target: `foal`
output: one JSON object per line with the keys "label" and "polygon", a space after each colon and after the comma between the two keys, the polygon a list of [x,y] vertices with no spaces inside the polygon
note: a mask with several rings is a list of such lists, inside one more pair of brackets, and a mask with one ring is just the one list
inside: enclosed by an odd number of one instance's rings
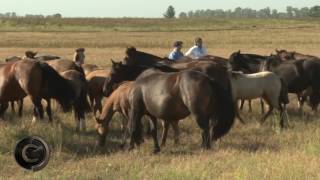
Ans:
{"label": "foal", "polygon": [[[235,102],[240,99],[249,100],[262,97],[266,101],[269,106],[269,111],[260,119],[262,124],[266,119],[272,112],[273,108],[277,108],[280,112],[280,118],[281,116],[280,124],[282,128],[284,125],[283,113],[285,110],[285,105],[289,103],[287,87],[285,83],[282,79],[272,72],[266,71],[252,74],[244,74],[236,72],[230,72],[230,76],[232,91],[232,95]],[[236,105],[236,115],[239,119],[239,120],[243,122],[242,118],[240,116],[238,111],[238,107]],[[282,108],[282,103],[284,105]]]}
{"label": "foal", "polygon": [[[119,112],[122,116],[124,116],[123,120],[122,125],[123,132],[122,147],[125,145],[127,137],[128,137],[128,129],[127,129],[129,114],[128,114],[130,107],[129,97],[129,93],[131,89],[134,82],[132,81],[125,81],[115,90],[112,93],[105,101],[102,112],[97,118],[96,116],[96,123],[97,121],[96,127],[98,132],[99,138],[98,142],[101,147],[105,144],[105,140],[110,122],[115,112]],[[167,135],[169,127],[170,124],[171,124],[175,132],[175,143],[178,143],[178,138],[179,134],[178,123],[177,121],[171,123],[166,122],[162,121],[163,125],[164,129],[163,127],[162,140],[161,145],[165,145]]]}

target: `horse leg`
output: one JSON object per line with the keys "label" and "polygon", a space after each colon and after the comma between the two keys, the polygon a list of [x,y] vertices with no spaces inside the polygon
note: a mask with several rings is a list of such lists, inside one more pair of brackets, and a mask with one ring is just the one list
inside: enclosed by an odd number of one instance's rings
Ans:
{"label": "horse leg", "polygon": [[3,102],[2,104],[1,102],[0,109],[0,117],[3,121],[4,119],[4,113],[8,107],[9,106],[8,102]]}
{"label": "horse leg", "polygon": [[[93,96],[89,95],[90,106],[92,110],[93,108],[94,110],[94,102],[95,100]],[[94,113],[95,116],[95,111],[93,111]]]}
{"label": "horse leg", "polygon": [[134,96],[133,100],[132,107],[129,114],[130,128],[130,141],[129,150],[133,150],[135,144],[140,145],[142,141],[142,133],[143,127],[141,121],[141,119],[143,115],[142,108],[141,108],[143,105],[140,99],[139,95],[135,96]]}
{"label": "horse leg", "polygon": [[152,137],[152,130],[150,122],[151,123],[152,123],[151,120],[148,120],[146,123],[146,135],[150,137],[151,135]]}
{"label": "horse leg", "polygon": [[265,113],[264,102],[262,98],[260,98],[261,112],[261,114],[264,114]]}
{"label": "horse leg", "polygon": [[178,121],[173,121],[172,120],[171,125],[174,131],[174,142],[176,145],[179,144],[179,134],[180,134],[178,125]]}
{"label": "horse leg", "polygon": [[14,113],[15,113],[15,103],[14,105],[15,101],[10,101],[11,108],[11,112]]}
{"label": "horse leg", "polygon": [[269,108],[268,112],[264,115],[260,121],[261,124],[263,124],[268,116],[272,113],[273,109],[273,105],[272,107],[269,103]]}
{"label": "horse leg", "polygon": [[198,125],[202,130],[202,148],[207,149],[211,148],[210,147],[210,134],[209,129],[210,131],[209,122],[209,118],[204,116],[201,112],[201,115],[200,113],[198,114],[194,114],[193,116],[196,121]]}
{"label": "horse leg", "polygon": [[170,123],[168,121],[164,120],[162,120],[163,131],[162,132],[161,145],[163,148],[166,144],[166,141],[169,128]]}
{"label": "horse leg", "polygon": [[239,109],[242,110],[244,105],[245,100],[241,99],[240,104],[240,105]]}
{"label": "horse leg", "polygon": [[96,99],[95,100],[95,104],[96,102],[97,110],[100,112],[98,113],[102,113],[102,96],[100,97]]}
{"label": "horse leg", "polygon": [[303,98],[301,93],[297,93],[296,96],[297,94],[298,103],[297,101],[298,105],[299,112],[302,116],[303,114],[303,108],[304,100],[302,100]]}
{"label": "horse leg", "polygon": [[41,99],[36,97],[31,97],[31,101],[33,102],[34,106],[34,112],[33,116],[32,123],[35,123],[38,116],[39,117],[41,118],[39,119],[43,119],[43,113],[44,113],[42,104],[41,103]]}
{"label": "horse leg", "polygon": [[[284,122],[285,118],[287,121],[286,112],[286,107],[285,103],[282,107],[281,103],[279,103],[280,118],[280,126],[281,128],[285,128],[285,124]],[[287,122],[287,128],[289,125],[288,120]]]}
{"label": "horse leg", "polygon": [[239,110],[236,104],[235,106],[235,110],[236,116],[242,124],[246,124],[245,123],[241,117],[239,113]]}
{"label": "horse leg", "polygon": [[47,102],[46,112],[48,116],[49,120],[49,122],[52,122],[52,113],[51,104],[51,100],[52,99],[49,98],[45,99]]}
{"label": "horse leg", "polygon": [[153,127],[151,131],[152,137],[153,137],[154,145],[154,149],[153,153],[156,153],[160,152],[160,149],[157,136],[157,119],[154,117],[150,117]]}
{"label": "horse leg", "polygon": [[129,120],[122,115],[122,119],[121,117],[122,121],[121,130],[123,135],[122,140],[122,144],[121,142],[120,147],[122,150],[125,146],[127,137],[129,136],[128,121]]}
{"label": "horse leg", "polygon": [[19,117],[22,117],[23,107],[23,98],[19,99],[18,102],[19,110],[18,111]]}
{"label": "horse leg", "polygon": [[252,111],[252,109],[251,100],[248,100],[249,111],[247,112],[251,113]]}

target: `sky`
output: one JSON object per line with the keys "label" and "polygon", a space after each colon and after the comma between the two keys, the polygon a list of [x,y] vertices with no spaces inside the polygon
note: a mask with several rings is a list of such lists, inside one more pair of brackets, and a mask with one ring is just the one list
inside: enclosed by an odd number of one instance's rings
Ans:
{"label": "sky", "polygon": [[161,17],[169,5],[171,5],[175,8],[177,13],[200,9],[234,9],[237,7],[257,9],[268,7],[277,9],[280,11],[285,11],[287,6],[291,6],[300,8],[303,7],[311,7],[315,5],[320,5],[320,0],[0,0],[0,13],[11,12],[15,12],[19,15],[32,14],[39,14],[48,15],[58,13],[62,14],[65,17]]}

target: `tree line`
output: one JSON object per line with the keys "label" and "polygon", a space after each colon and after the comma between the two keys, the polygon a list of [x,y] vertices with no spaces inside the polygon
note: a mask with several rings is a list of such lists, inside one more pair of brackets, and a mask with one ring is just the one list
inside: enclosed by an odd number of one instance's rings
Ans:
{"label": "tree line", "polygon": [[[291,6],[287,6],[286,11],[287,12],[280,12],[276,9],[272,9],[268,7],[258,10],[253,9],[249,8],[244,8],[238,7],[233,10],[214,9],[214,10],[210,9],[204,10],[197,10],[186,12],[182,12],[179,14],[179,18],[208,18],[212,17],[219,18],[299,18],[316,17],[320,17],[320,6],[314,6],[310,8],[309,7],[297,8]],[[175,18],[175,9],[173,6],[169,6],[166,11],[163,15],[166,18]]]}
{"label": "tree line", "polygon": [[62,15],[59,13],[54,14],[45,16],[46,15],[36,14],[27,14],[23,16],[20,16],[18,15],[14,12],[8,12],[6,13],[0,13],[0,18],[62,18]]}

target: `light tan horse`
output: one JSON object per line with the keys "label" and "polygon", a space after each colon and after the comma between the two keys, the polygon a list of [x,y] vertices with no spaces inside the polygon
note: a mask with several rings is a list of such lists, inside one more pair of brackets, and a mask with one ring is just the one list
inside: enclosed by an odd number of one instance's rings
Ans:
{"label": "light tan horse", "polygon": [[86,76],[86,78],[88,85],[88,93],[91,105],[92,110],[93,108],[94,115],[95,115],[97,111],[102,112],[102,104],[101,102],[104,96],[103,91],[103,86],[106,79],[109,75],[110,70],[105,69],[103,70],[97,70],[93,71]]}
{"label": "light tan horse", "polygon": [[[113,116],[115,112],[119,112],[124,118],[122,124],[123,135],[122,146],[124,146],[128,135],[128,130],[127,126],[128,122],[130,105],[129,98],[129,94],[131,89],[134,82],[132,81],[125,81],[115,90],[112,93],[105,101],[102,112],[96,119],[97,124],[96,125],[99,137],[99,145],[104,145],[110,121],[111,121]],[[165,146],[169,125],[171,124],[174,130],[175,135],[174,139],[177,144],[179,140],[179,134],[178,121],[175,121],[172,123],[162,121],[163,129],[161,146]]]}
{"label": "light tan horse", "polygon": [[102,69],[97,66],[98,65],[90,64],[82,64],[81,66],[83,69],[86,76],[90,74],[92,72],[96,70],[97,70],[101,69],[100,70]]}
{"label": "light tan horse", "polygon": [[53,60],[45,62],[47,63],[52,67],[58,72],[60,73],[68,70],[78,70],[81,68],[75,64],[76,63],[70,60],[64,59],[56,59],[58,60]]}
{"label": "light tan horse", "polygon": [[[289,103],[288,97],[288,93],[286,83],[279,77],[275,74],[268,71],[263,72],[256,73],[250,74],[245,74],[237,72],[230,72],[230,76],[232,91],[232,95],[235,102],[237,102],[239,99],[248,100],[259,98],[263,98],[267,103],[269,105],[269,109],[267,113],[260,119],[262,124],[266,119],[272,112],[274,107],[280,111],[280,119],[281,117],[280,124],[282,128],[284,125],[283,113],[285,112],[285,105]],[[236,106],[236,114],[240,121],[244,122],[243,121],[239,114],[237,104]]]}

